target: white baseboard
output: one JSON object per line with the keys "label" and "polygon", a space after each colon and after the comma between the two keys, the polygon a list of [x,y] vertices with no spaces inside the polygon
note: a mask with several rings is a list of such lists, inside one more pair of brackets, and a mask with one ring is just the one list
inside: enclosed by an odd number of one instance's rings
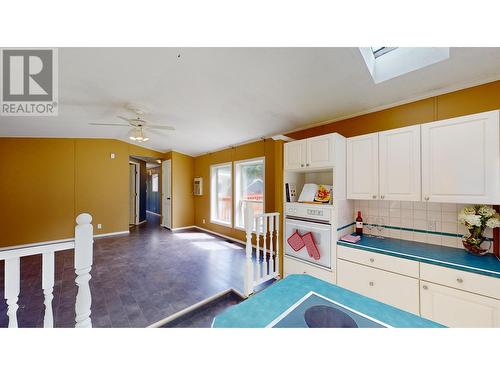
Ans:
{"label": "white baseboard", "polygon": [[147,210],[146,211],[146,212],[153,215],[160,216],[161,218],[162,215],[155,212],[154,212]]}
{"label": "white baseboard", "polygon": [[127,230],[128,231],[121,231],[117,232],[105,233],[92,236],[95,238],[99,238],[115,236],[127,234],[131,233]]}
{"label": "white baseboard", "polygon": [[142,220],[144,221],[141,221],[137,224],[135,225],[140,225],[147,222],[147,220]]}

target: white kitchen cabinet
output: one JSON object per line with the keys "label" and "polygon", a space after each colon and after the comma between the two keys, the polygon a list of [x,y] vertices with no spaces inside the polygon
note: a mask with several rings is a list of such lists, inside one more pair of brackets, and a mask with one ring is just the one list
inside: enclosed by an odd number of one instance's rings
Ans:
{"label": "white kitchen cabinet", "polygon": [[421,195],[420,138],[420,125],[415,125],[382,132],[379,133],[379,199],[406,201],[421,201]]}
{"label": "white kitchen cabinet", "polygon": [[337,261],[337,285],[369,297],[394,306],[417,315],[419,314],[419,283],[418,279],[413,278],[350,262],[339,259]]}
{"label": "white kitchen cabinet", "polygon": [[449,327],[477,328],[488,327],[500,327],[500,300],[495,299],[435,284],[425,281],[420,281],[420,304],[421,316],[428,319]]}
{"label": "white kitchen cabinet", "polygon": [[500,154],[499,111],[493,111],[428,123],[421,126],[422,142],[422,195],[425,201],[460,203],[496,204],[500,203]]}
{"label": "white kitchen cabinet", "polygon": [[332,167],[335,165],[335,143],[337,138],[341,138],[337,133],[330,134],[289,142],[284,145],[284,166],[285,170],[314,169]]}
{"label": "white kitchen cabinet", "polygon": [[285,170],[292,170],[304,168],[306,164],[307,156],[307,149],[306,140],[299,140],[284,144],[284,166]]}
{"label": "white kitchen cabinet", "polygon": [[347,199],[379,199],[379,164],[378,160],[379,156],[379,133],[371,134],[353,137],[347,139]]}

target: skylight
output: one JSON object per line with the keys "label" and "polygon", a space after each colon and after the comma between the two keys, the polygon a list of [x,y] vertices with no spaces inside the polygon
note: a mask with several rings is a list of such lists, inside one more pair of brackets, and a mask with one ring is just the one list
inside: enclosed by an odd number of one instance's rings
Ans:
{"label": "skylight", "polygon": [[377,58],[398,48],[399,47],[371,47],[374,57]]}
{"label": "skylight", "polygon": [[445,60],[449,58],[449,47],[360,47],[359,49],[374,82],[376,84],[422,69]]}

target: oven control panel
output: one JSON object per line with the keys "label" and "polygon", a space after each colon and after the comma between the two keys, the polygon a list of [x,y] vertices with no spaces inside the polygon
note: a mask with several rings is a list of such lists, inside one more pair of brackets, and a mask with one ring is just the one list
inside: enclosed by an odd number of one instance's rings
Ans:
{"label": "oven control panel", "polygon": [[322,207],[320,206],[318,207],[305,204],[294,203],[292,204],[286,204],[285,209],[285,215],[292,216],[300,218],[306,218],[324,221],[330,221],[332,214],[331,215],[332,206]]}

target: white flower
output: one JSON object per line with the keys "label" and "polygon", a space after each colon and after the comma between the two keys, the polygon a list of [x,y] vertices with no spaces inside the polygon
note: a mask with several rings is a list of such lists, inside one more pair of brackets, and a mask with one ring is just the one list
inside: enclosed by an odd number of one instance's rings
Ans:
{"label": "white flower", "polygon": [[500,227],[500,215],[498,214],[496,214],[496,215],[487,220],[486,225],[487,226],[491,228],[496,228]]}
{"label": "white flower", "polygon": [[467,224],[473,226],[481,226],[481,216],[479,215],[474,215],[470,214],[468,215],[464,215],[464,217],[463,219],[466,225]]}
{"label": "white flower", "polygon": [[496,213],[495,208],[494,210],[491,206],[487,206],[483,205],[484,206],[480,206],[477,213],[485,218],[489,218],[495,215]]}
{"label": "white flower", "polygon": [[465,207],[461,210],[460,214],[467,215],[472,215],[476,213],[475,208],[473,207]]}

